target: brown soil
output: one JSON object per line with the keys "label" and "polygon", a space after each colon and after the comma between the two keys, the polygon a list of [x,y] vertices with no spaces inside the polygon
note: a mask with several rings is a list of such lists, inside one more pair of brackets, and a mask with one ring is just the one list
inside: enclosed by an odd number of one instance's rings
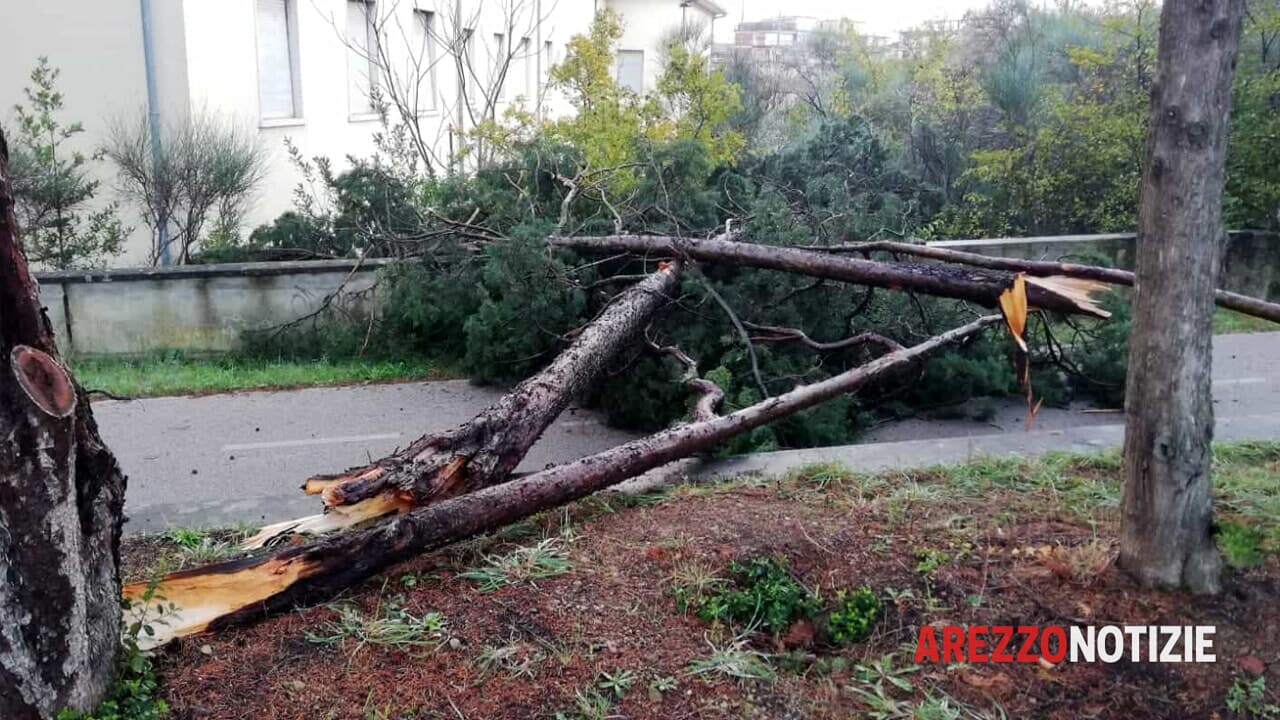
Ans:
{"label": "brown soil", "polygon": [[[920,703],[928,696],[957,708],[1012,718],[1233,718],[1223,702],[1232,683],[1262,671],[1272,688],[1280,687],[1280,570],[1273,556],[1263,567],[1229,576],[1223,595],[1212,600],[1140,589],[1111,565],[1115,518],[1095,517],[1096,529],[1037,493],[991,493],[979,498],[942,500],[924,493],[885,503],[854,484],[820,487],[801,481],[677,489],[658,502],[622,507],[595,500],[524,526],[524,538],[489,538],[423,557],[351,592],[345,599],[372,615],[390,602],[414,614],[442,612],[454,643],[407,651],[346,641],[338,645],[314,644],[305,636],[338,616],[331,606],[313,607],[215,636],[187,639],[162,651],[158,664],[164,690],[176,718],[314,719],[319,718],[526,718],[581,717],[574,694],[598,691],[602,673],[629,670],[636,680],[606,715],[629,718],[839,718],[872,716],[857,666],[896,652],[895,666],[909,665],[921,623],[972,625],[1112,624],[1217,625],[1215,664],[926,665],[908,676],[912,694],[884,683],[889,698]],[[798,579],[828,595],[838,588],[864,586],[894,592],[870,639],[842,651],[810,647],[774,659],[776,682],[688,675],[688,666],[732,634],[678,610],[670,592],[674,574],[695,564],[722,573],[731,559],[785,555]],[[569,545],[570,572],[484,594],[457,574],[480,563],[483,554],[501,553],[562,532],[566,522],[577,536]],[[526,669],[484,668],[480,658],[486,647],[504,649]],[[778,640],[755,636],[756,648],[774,654]],[[674,678],[678,686],[661,692],[650,686],[656,678]],[[813,637],[812,629],[794,628],[790,639],[803,644]],[[931,558],[937,569],[918,568],[921,558]]]}

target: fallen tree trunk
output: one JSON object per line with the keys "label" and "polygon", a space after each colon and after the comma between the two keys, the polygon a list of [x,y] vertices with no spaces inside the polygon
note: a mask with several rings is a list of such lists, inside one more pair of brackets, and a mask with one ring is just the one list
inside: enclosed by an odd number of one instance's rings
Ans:
{"label": "fallen tree trunk", "polygon": [[680,262],[667,263],[619,296],[544,370],[524,381],[470,421],[447,432],[423,436],[403,450],[375,462],[337,474],[310,477],[303,486],[309,494],[320,494],[331,512],[269,526],[245,544],[249,547],[259,547],[287,533],[316,533],[350,526],[373,518],[462,494],[508,479],[533,444],[569,404],[596,382],[621,350],[637,339],[660,307],[676,292],[681,272]]}
{"label": "fallen tree trunk", "polygon": [[[814,384],[803,386],[727,415],[692,422],[564,465],[407,512],[365,530],[343,534],[261,556],[217,564],[169,575],[156,586],[154,595],[181,608],[157,629],[156,644],[178,637],[249,622],[300,605],[325,599],[400,561],[581,498],[662,465],[711,448],[729,438],[855,390],[910,365],[942,347],[973,336],[1001,318],[990,315],[911,347],[891,352],[867,364]],[[125,588],[126,597],[141,598],[150,584],[140,583]]]}
{"label": "fallen tree trunk", "polygon": [[[888,241],[852,243],[812,248],[816,251],[830,253],[855,253],[886,252],[911,255],[956,264],[960,264],[989,269],[1022,272],[1038,277],[1059,276],[1091,280],[1122,286],[1133,286],[1136,279],[1133,272],[1112,268],[1069,263],[990,256],[912,243]],[[1242,313],[1280,323],[1280,304],[1220,289],[1213,291],[1216,305]]]}
{"label": "fallen tree trunk", "polygon": [[0,719],[17,720],[54,717],[63,707],[90,712],[108,688],[120,642],[120,620],[118,559],[125,481],[115,459],[99,436],[88,398],[59,359],[53,333],[18,241],[7,149],[0,132]]}
{"label": "fallen tree trunk", "polygon": [[[1013,274],[1002,270],[975,269],[943,264],[889,262],[847,257],[806,249],[741,242],[721,237],[699,240],[670,236],[615,235],[574,237],[558,236],[549,239],[552,245],[587,252],[626,253],[655,258],[687,257],[694,260],[784,271],[869,286],[911,291],[972,302],[987,307],[997,307],[999,295],[1012,284]],[[1089,294],[1102,286],[1098,283],[1079,278],[1043,277],[1029,280],[1028,301],[1034,307],[1058,312],[1109,317],[1107,313],[1090,301]]]}

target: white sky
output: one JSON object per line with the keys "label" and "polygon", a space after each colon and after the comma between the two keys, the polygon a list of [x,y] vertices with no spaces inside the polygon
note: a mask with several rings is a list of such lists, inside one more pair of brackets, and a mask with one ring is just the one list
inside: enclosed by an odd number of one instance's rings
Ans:
{"label": "white sky", "polygon": [[988,5],[990,0],[718,0],[728,13],[727,17],[716,20],[716,41],[721,42],[731,41],[734,26],[743,19],[744,13],[747,20],[756,20],[779,15],[815,16],[822,19],[845,17],[859,22],[861,31],[871,34],[891,35],[927,20],[942,18],[958,19],[968,10],[979,8]]}

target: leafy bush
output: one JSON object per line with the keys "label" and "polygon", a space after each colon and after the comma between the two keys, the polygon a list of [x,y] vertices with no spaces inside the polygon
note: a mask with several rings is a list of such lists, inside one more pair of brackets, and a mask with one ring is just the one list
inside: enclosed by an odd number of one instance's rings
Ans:
{"label": "leafy bush", "polygon": [[842,645],[856,643],[866,638],[879,616],[882,605],[878,596],[866,586],[852,591],[841,590],[837,591],[832,607],[827,616],[826,629],[828,636],[834,643]]}
{"label": "leafy bush", "polygon": [[776,634],[786,630],[796,620],[813,617],[820,607],[820,599],[811,593],[793,577],[787,568],[785,560],[772,558],[756,558],[743,563],[734,562],[730,566],[731,582],[706,596],[695,611],[697,616],[705,620],[748,627],[758,627]]}

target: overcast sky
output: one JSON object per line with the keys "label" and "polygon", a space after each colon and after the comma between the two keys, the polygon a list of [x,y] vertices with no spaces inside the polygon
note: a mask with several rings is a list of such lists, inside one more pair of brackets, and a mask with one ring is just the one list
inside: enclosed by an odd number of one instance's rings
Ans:
{"label": "overcast sky", "polygon": [[860,23],[860,29],[865,33],[890,35],[928,20],[940,18],[958,19],[968,10],[988,5],[989,0],[717,0],[729,14],[716,22],[716,40],[723,42],[731,41],[733,28],[745,16],[748,21],[781,15],[806,15],[821,18],[847,17]]}

